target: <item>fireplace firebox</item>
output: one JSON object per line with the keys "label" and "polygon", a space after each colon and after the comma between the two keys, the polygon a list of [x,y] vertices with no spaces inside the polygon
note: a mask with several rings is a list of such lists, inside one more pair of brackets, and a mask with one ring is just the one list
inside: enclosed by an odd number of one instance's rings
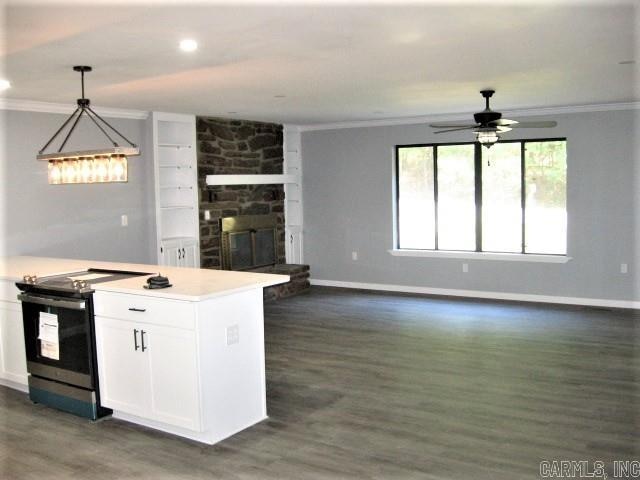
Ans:
{"label": "fireplace firebox", "polygon": [[222,268],[226,270],[245,270],[277,264],[277,216],[272,214],[264,215],[249,215],[221,218],[222,242],[221,246]]}

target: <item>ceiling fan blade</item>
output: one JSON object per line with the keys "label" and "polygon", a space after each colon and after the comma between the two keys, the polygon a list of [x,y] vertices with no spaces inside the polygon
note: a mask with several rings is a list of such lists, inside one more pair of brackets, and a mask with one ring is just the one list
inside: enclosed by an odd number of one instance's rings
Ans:
{"label": "ceiling fan blade", "polygon": [[454,132],[455,131],[468,130],[473,129],[477,127],[477,125],[469,125],[471,126],[466,126],[462,127],[452,128],[444,130],[433,132],[437,134],[442,133]]}
{"label": "ceiling fan blade", "polygon": [[557,126],[557,121],[538,121],[536,122],[521,122],[517,124],[511,125],[512,128],[552,128]]}
{"label": "ceiling fan blade", "polygon": [[492,126],[511,126],[520,123],[520,122],[514,120],[504,119],[500,119],[490,122],[491,127]]}
{"label": "ceiling fan blade", "polygon": [[476,124],[467,123],[463,123],[457,122],[459,123],[448,123],[432,124],[428,125],[432,128],[457,128],[470,127],[474,127],[478,125]]}

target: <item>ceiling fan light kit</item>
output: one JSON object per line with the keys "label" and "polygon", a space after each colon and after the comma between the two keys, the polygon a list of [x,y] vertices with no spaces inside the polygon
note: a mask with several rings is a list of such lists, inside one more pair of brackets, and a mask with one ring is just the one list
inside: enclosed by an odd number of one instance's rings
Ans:
{"label": "ceiling fan light kit", "polygon": [[476,136],[476,139],[480,144],[489,148],[497,142],[500,138],[498,132],[491,129],[481,128],[477,128],[474,132]]}
{"label": "ceiling fan light kit", "polygon": [[[91,108],[89,99],[84,96],[84,73],[93,71],[91,66],[73,66],[74,71],[81,72],[82,98],[77,100],[77,108],[47,142],[37,155],[37,160],[48,161],[48,184],[100,183],[117,182],[128,182],[127,157],[140,155],[140,149],[125,137]],[[111,147],[87,150],[63,152],[64,148],[83,115],[89,118],[95,125],[108,139],[112,145]],[[53,153],[44,153],[51,144],[65,129],[70,123],[71,125],[57,151]],[[109,133],[116,135],[130,145],[126,147],[120,146]]]}
{"label": "ceiling fan light kit", "polygon": [[506,132],[510,131],[515,128],[552,128],[558,125],[556,121],[520,122],[502,118],[502,113],[491,110],[489,102],[495,91],[488,89],[480,91],[481,95],[485,98],[485,109],[473,115],[475,124],[448,123],[444,124],[431,124],[430,127],[444,130],[433,132],[437,134],[466,130],[470,130],[476,135],[476,141],[488,149],[500,140],[500,134]]}

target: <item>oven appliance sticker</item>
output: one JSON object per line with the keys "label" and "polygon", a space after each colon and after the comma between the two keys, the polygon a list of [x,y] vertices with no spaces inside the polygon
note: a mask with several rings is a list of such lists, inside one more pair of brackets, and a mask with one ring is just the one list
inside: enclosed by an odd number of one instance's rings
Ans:
{"label": "oven appliance sticker", "polygon": [[59,360],[59,342],[58,321],[58,317],[57,315],[44,312],[40,312],[39,317],[39,333],[38,338],[40,341],[40,356],[56,360]]}

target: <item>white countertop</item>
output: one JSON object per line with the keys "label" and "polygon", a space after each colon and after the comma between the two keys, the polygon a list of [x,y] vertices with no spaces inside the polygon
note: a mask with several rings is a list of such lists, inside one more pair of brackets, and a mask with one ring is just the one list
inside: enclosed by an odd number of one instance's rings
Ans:
{"label": "white countertop", "polygon": [[0,257],[0,280],[20,281],[26,275],[35,275],[39,277],[76,272],[94,268],[140,272],[148,272],[150,277],[159,273],[168,277],[172,287],[164,289],[150,290],[143,288],[148,277],[142,276],[96,284],[92,287],[97,291],[105,291],[190,301],[195,302],[256,288],[261,288],[288,282],[290,276],[271,274],[204,269],[171,267],[154,265],[54,258],[44,257],[17,256],[13,257]]}

